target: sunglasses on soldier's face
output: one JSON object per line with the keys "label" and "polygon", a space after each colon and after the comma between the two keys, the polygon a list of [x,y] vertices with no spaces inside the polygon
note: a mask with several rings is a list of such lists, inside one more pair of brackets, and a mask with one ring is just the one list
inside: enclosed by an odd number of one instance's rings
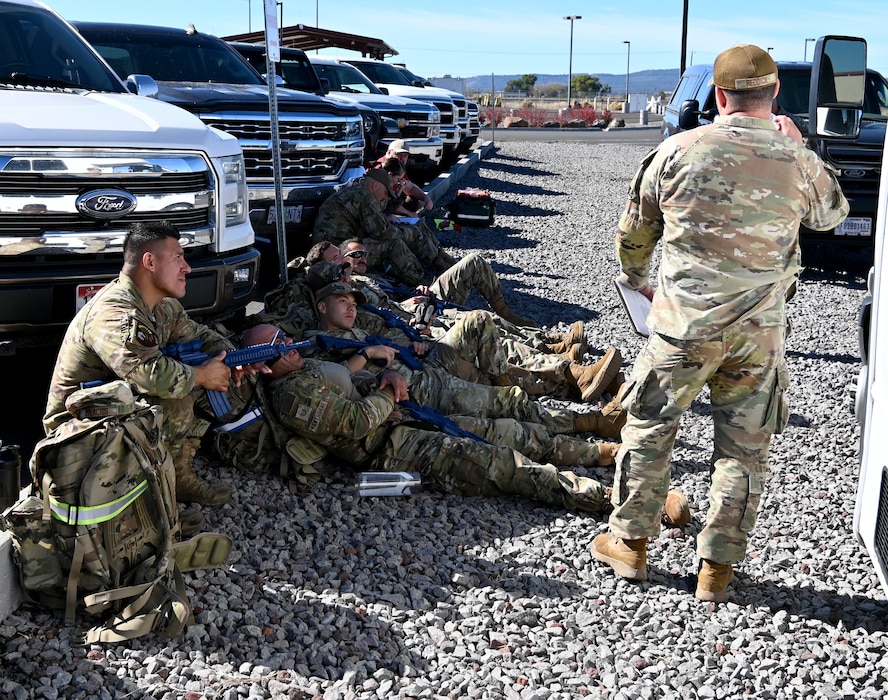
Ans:
{"label": "sunglasses on soldier's face", "polygon": [[367,257],[367,251],[352,251],[344,254],[347,257],[352,258],[356,258],[358,259]]}

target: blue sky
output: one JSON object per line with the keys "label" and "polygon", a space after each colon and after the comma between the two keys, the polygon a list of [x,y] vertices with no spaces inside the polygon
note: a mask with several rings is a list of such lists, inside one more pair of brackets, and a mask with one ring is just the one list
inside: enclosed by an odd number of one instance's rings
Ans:
{"label": "blue sky", "polygon": [[[372,0],[283,0],[284,25],[302,23],[314,26],[316,10],[319,27],[380,38],[399,51],[398,59],[419,75],[467,77],[492,74],[567,74],[571,23],[561,18],[567,15],[582,15],[574,22],[573,73],[626,74],[628,40],[630,71],[679,67],[683,0],[633,0],[594,2],[583,0],[487,0],[475,3],[437,1],[379,3]],[[719,51],[735,43],[753,43],[769,49],[776,60],[803,60],[807,39],[829,33],[862,36],[869,40],[869,65],[886,74],[888,65],[888,2],[881,0],[831,2],[747,0],[728,4],[711,0],[689,0],[687,62],[711,62]],[[118,0],[49,0],[48,4],[67,19],[96,20],[180,26],[192,23],[200,30],[221,36],[247,31],[250,20],[253,32],[263,28],[262,0],[153,0],[144,3]],[[807,43],[807,54],[810,59],[814,43]],[[354,55],[342,49],[329,54]]]}

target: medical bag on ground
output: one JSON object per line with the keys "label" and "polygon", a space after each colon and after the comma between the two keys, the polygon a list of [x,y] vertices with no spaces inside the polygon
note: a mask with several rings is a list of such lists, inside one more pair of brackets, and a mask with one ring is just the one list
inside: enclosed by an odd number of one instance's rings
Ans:
{"label": "medical bag on ground", "polygon": [[494,225],[496,204],[490,195],[489,191],[477,188],[467,188],[458,190],[456,198],[449,208],[449,218],[463,225],[481,227]]}

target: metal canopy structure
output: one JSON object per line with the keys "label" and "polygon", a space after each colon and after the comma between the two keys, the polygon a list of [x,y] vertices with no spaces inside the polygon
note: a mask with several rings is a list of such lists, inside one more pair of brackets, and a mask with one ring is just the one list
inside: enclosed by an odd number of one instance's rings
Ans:
{"label": "metal canopy structure", "polygon": [[[398,52],[380,39],[312,27],[301,24],[283,27],[280,45],[284,47],[294,47],[306,51],[325,48],[339,48],[361,52],[362,56],[383,60],[387,56],[397,56]],[[234,41],[265,44],[265,31],[257,31],[223,37],[226,41]]]}

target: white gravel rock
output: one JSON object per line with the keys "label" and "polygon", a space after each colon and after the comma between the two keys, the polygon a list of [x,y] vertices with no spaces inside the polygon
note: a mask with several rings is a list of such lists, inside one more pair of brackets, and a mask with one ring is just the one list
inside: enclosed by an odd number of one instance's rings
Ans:
{"label": "white gravel rock", "polygon": [[[186,575],[198,625],[174,641],[150,637],[123,644],[77,646],[76,632],[57,616],[24,606],[0,625],[0,693],[10,698],[281,698],[337,700],[401,698],[559,700],[582,698],[878,698],[888,682],[888,606],[866,555],[851,535],[860,434],[852,415],[852,394],[858,363],[856,317],[864,291],[865,264],[839,274],[822,268],[838,256],[812,257],[790,310],[793,326],[788,359],[793,378],[791,425],[772,441],[771,472],[759,520],[725,606],[694,600],[694,538],[705,518],[711,438],[708,401],[704,395],[685,416],[673,459],[673,482],[689,496],[695,521],[684,529],[664,530],[649,548],[650,580],[640,585],[618,579],[588,555],[589,542],[607,523],[517,499],[469,499],[427,492],[404,499],[360,499],[346,474],[335,474],[306,494],[291,494],[277,478],[242,475],[220,467],[217,475],[238,484],[233,503],[205,513],[211,528],[230,535],[236,543],[231,562],[223,569]],[[613,236],[631,176],[647,148],[635,146],[505,142],[460,185],[488,188],[498,202],[495,227],[441,234],[453,255],[476,251],[487,257],[503,280],[509,305],[545,326],[564,329],[576,319],[585,321],[592,359],[614,344],[630,367],[643,342],[631,332],[611,285],[615,272]],[[590,472],[609,483],[611,469]]]}

